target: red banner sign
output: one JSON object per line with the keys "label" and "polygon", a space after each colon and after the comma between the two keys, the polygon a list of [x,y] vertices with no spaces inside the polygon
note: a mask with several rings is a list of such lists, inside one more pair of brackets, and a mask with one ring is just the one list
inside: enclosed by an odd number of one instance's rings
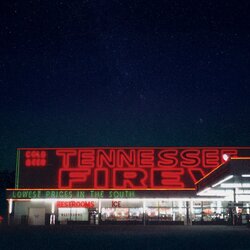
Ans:
{"label": "red banner sign", "polygon": [[194,183],[223,162],[223,155],[226,154],[232,156],[245,155],[249,155],[250,148],[231,148],[177,147],[151,148],[139,148],[69,148],[47,149],[19,149],[20,155],[20,177],[19,188],[48,188],[71,189],[83,189],[87,188],[96,189],[140,189],[145,190],[152,189],[190,189],[194,188]]}

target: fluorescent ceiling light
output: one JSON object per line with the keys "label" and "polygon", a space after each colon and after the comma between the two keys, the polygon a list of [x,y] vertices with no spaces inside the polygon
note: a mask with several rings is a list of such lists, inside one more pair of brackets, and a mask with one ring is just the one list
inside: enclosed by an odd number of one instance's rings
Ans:
{"label": "fluorescent ceiling light", "polygon": [[210,190],[212,189],[209,187],[207,188],[206,189],[202,191],[197,193],[197,195],[205,195],[203,194]]}
{"label": "fluorescent ceiling light", "polygon": [[242,184],[240,183],[225,183],[221,184],[221,187],[226,188],[235,188],[242,187]]}
{"label": "fluorescent ceiling light", "polygon": [[225,183],[221,184],[221,187],[226,188],[250,188],[250,183]]}
{"label": "fluorescent ceiling light", "polygon": [[230,179],[233,178],[233,175],[231,175],[227,177],[213,185],[211,186],[214,187],[215,187]]}
{"label": "fluorescent ceiling light", "polygon": [[250,183],[243,183],[242,186],[244,188],[249,188],[250,187]]}
{"label": "fluorescent ceiling light", "polygon": [[238,190],[237,193],[237,195],[241,194],[242,195],[246,194],[250,194],[250,190]]}

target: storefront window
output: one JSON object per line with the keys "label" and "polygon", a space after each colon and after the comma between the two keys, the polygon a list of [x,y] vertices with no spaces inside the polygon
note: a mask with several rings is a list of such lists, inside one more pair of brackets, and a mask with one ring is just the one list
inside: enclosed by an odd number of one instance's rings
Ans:
{"label": "storefront window", "polygon": [[149,202],[146,204],[150,205],[154,205],[154,207],[147,207],[146,211],[145,211],[147,219],[150,221],[167,221],[171,222],[178,221],[184,221],[185,215],[185,202],[181,201],[159,201],[158,203],[154,202],[154,203]]}
{"label": "storefront window", "polygon": [[193,221],[197,221],[197,222],[202,220],[202,208],[200,207],[193,207],[192,218]]}
{"label": "storefront window", "polygon": [[192,211],[192,221],[195,222],[203,222],[220,223],[228,220],[227,203],[228,202],[216,201],[193,201]]}
{"label": "storefront window", "polygon": [[147,208],[146,211],[145,211],[149,221],[151,220],[155,221],[153,220],[158,220],[159,216],[158,218],[159,213],[159,209],[157,208]]}
{"label": "storefront window", "polygon": [[143,218],[143,209],[141,208],[130,208],[129,211],[129,219],[132,220],[140,220],[140,222]]}
{"label": "storefront window", "polygon": [[84,208],[59,208],[58,211],[58,221],[62,222],[71,221],[88,221],[88,209]]}
{"label": "storefront window", "polygon": [[141,208],[102,208],[102,220],[105,221],[123,221],[136,220],[140,220],[140,222],[143,218],[143,209]]}
{"label": "storefront window", "polygon": [[172,208],[159,208],[159,219],[163,221],[173,221],[173,213]]}
{"label": "storefront window", "polygon": [[185,215],[185,208],[181,208],[179,207],[177,208],[173,208],[173,221],[184,221]]}

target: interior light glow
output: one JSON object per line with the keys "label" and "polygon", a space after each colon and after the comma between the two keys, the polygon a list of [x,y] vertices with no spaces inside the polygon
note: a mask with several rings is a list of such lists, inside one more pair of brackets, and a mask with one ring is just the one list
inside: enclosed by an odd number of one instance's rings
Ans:
{"label": "interior light glow", "polygon": [[249,201],[250,199],[250,195],[238,195],[238,199],[241,201]]}
{"label": "interior light glow", "polygon": [[145,199],[143,199],[143,213],[145,213],[146,209],[145,203]]}
{"label": "interior light glow", "polygon": [[240,190],[236,192],[238,193],[236,194],[250,194],[250,190]]}
{"label": "interior light glow", "polygon": [[9,214],[11,214],[13,209],[13,200],[11,199],[9,199],[9,209],[8,210]]}
{"label": "interior light glow", "polygon": [[220,187],[229,188],[250,188],[250,183],[225,183],[220,185],[222,186]]}
{"label": "interior light glow", "polygon": [[240,175],[243,177],[250,177],[250,174],[242,174],[244,175]]}
{"label": "interior light glow", "polygon": [[55,202],[52,202],[51,205],[51,213],[54,214],[55,212]]}
{"label": "interior light glow", "polygon": [[240,183],[224,183],[220,185],[222,186],[220,187],[227,188],[233,188],[242,187],[242,184]]}
{"label": "interior light glow", "polygon": [[179,200],[178,205],[179,212],[181,212],[182,208],[182,201],[181,203]]}
{"label": "interior light glow", "polygon": [[222,206],[221,201],[218,201],[217,204],[216,209],[216,213],[217,213],[221,214],[222,210],[222,208],[221,210]]}
{"label": "interior light glow", "polygon": [[[225,197],[223,198],[221,199],[223,200],[225,198],[230,197],[228,196],[232,195],[232,193],[230,194],[226,192],[223,192],[219,193],[215,191],[216,192],[209,192],[205,194],[201,194],[201,195],[215,197]],[[213,199],[211,198],[211,200],[215,200]],[[207,198],[206,199],[207,201]]]}
{"label": "interior light glow", "polygon": [[250,187],[250,183],[243,183],[242,186],[244,188],[249,188]]}
{"label": "interior light glow", "polygon": [[249,214],[249,203],[246,204],[247,210],[247,214]]}
{"label": "interior light glow", "polygon": [[215,187],[230,179],[233,178],[233,175],[231,175],[227,177],[213,185],[211,186],[214,187]]}
{"label": "interior light glow", "polygon": [[[194,212],[193,206],[193,202],[190,202],[191,214],[195,213]],[[181,213],[181,207],[179,205],[179,213]]]}

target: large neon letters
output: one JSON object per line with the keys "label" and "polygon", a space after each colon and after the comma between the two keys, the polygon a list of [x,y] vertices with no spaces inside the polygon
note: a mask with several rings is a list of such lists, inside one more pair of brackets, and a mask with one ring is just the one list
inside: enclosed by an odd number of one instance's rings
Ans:
{"label": "large neon letters", "polygon": [[146,182],[148,175],[146,170],[139,168],[128,168],[126,169],[122,168],[118,168],[113,170],[113,186],[118,189],[121,188],[125,189],[128,188],[140,189],[141,188],[147,188]]}
{"label": "large neon letters", "polygon": [[161,167],[176,167],[178,164],[178,160],[177,158],[178,154],[178,150],[176,149],[172,149],[174,150],[163,150],[158,153],[159,160],[158,162],[158,166]]}
{"label": "large neon letters", "polygon": [[238,148],[202,148],[197,147],[193,148],[188,147],[178,148],[180,147],[146,148],[134,147],[136,148],[69,148],[47,149],[25,149],[21,150],[23,162],[21,162],[27,170],[32,171],[35,167],[43,166],[40,170],[46,169],[47,165],[49,166],[53,165],[52,171],[57,171],[58,180],[55,188],[66,189],[84,188],[95,189],[140,189],[144,190],[153,189],[182,189],[180,190],[194,188],[194,183],[203,177],[224,161],[222,155],[227,154],[231,156],[238,156]]}
{"label": "large neon letters", "polygon": [[184,169],[180,168],[173,168],[165,167],[167,168],[156,169],[152,169],[151,180],[151,186],[155,188],[184,188],[184,183],[181,179],[181,177],[184,173]]}
{"label": "large neon letters", "polygon": [[58,183],[60,188],[74,188],[88,185],[91,183],[89,182],[88,181],[88,177],[90,176],[91,172],[91,170],[89,169],[72,169],[68,168],[68,169],[61,168],[60,170],[59,168],[59,177],[58,179],[59,183]]}
{"label": "large neon letters", "polygon": [[70,166],[70,159],[71,157],[76,155],[76,151],[71,149],[65,149],[67,150],[61,149],[63,150],[58,150],[56,151],[56,155],[60,157],[61,155],[62,159],[62,167],[65,168],[69,168]]}

